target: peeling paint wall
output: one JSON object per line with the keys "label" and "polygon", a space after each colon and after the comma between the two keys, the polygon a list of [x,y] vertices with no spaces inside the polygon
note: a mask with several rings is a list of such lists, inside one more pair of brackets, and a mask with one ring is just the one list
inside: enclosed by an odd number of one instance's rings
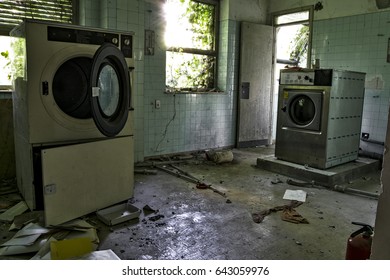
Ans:
{"label": "peeling paint wall", "polygon": [[[329,0],[325,1],[321,1],[323,5],[323,9],[314,13],[314,20],[328,19],[369,13],[378,12],[379,10],[376,5],[376,0]],[[320,1],[312,0],[269,0],[269,8],[268,12],[271,13],[307,6],[314,5]],[[388,8],[383,10],[390,10]]]}

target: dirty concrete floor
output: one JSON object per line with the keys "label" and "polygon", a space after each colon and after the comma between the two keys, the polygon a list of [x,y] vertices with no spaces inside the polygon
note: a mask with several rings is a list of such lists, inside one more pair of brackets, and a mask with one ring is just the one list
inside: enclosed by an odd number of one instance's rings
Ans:
{"label": "dirty concrete floor", "polygon": [[[330,259],[335,260],[344,259],[347,239],[349,235],[360,227],[350,224],[355,221],[374,225],[377,203],[375,199],[332,191],[321,187],[317,188],[296,187],[286,184],[288,177],[262,170],[255,166],[257,157],[262,154],[273,154],[272,146],[234,150],[234,162],[218,165],[206,160],[189,160],[175,165],[225,193],[226,197],[207,189],[198,189],[194,184],[159,170],[156,175],[136,174],[134,198],[129,202],[142,209],[146,204],[159,212],[147,215],[142,212],[139,219],[109,227],[100,222],[93,213],[86,218],[97,226],[100,242],[98,250],[111,249],[122,259],[134,260],[152,259],[187,260],[191,259],[230,260],[295,260]],[[271,213],[260,223],[255,223],[252,219],[252,214],[278,206],[290,203],[282,198],[286,189],[307,191],[307,201],[294,210],[308,220],[309,224],[295,224],[281,220],[280,212]],[[349,186],[378,192],[380,185],[380,170],[348,183]],[[149,219],[158,215],[158,220]]]}
{"label": "dirty concrete floor", "polygon": [[[126,224],[117,226],[108,231],[102,230],[100,249],[112,249],[122,259],[227,259],[231,260],[262,259],[270,260],[285,259],[305,260],[314,259],[344,259],[347,239],[349,235],[360,227],[351,224],[352,220],[374,225],[377,201],[373,199],[341,193],[321,188],[298,188],[285,183],[287,178],[255,167],[258,154],[273,153],[273,148],[261,148],[234,150],[234,162],[217,165],[210,163],[183,163],[178,166],[192,175],[205,181],[226,194],[225,198],[209,189],[197,189],[194,184],[160,171],[155,175],[136,175],[135,192],[133,204],[141,208],[146,205],[159,210],[158,214],[165,216],[157,221],[152,221],[142,215],[138,224]],[[304,189],[308,194],[306,202],[295,209],[308,220],[310,224],[295,224],[280,220],[280,212],[272,213],[265,218],[262,223],[253,223],[252,214],[263,210],[290,203],[282,198],[286,189]],[[351,186],[379,190],[379,171],[347,184]],[[274,184],[280,180],[282,183]]]}

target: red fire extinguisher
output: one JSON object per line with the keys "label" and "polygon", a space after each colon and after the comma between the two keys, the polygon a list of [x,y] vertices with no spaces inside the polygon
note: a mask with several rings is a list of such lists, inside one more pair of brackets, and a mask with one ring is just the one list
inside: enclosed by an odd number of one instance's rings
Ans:
{"label": "red fire extinguisher", "polygon": [[372,226],[362,223],[356,222],[352,222],[352,224],[362,226],[360,229],[352,233],[348,239],[347,243],[346,256],[346,260],[362,260],[369,259],[371,254],[372,237],[374,233],[374,229]]}

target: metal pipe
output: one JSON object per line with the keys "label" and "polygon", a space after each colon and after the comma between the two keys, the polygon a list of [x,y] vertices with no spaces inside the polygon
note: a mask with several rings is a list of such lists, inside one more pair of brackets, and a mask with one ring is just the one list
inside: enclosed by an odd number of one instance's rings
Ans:
{"label": "metal pipe", "polygon": [[362,141],[365,142],[376,144],[384,146],[385,144],[385,143],[380,141],[369,139],[361,138]]}
{"label": "metal pipe", "polygon": [[351,188],[344,187],[336,185],[331,188],[336,191],[342,192],[345,193],[355,194],[370,197],[376,199],[380,198],[379,197],[379,194],[365,191],[360,190]]}

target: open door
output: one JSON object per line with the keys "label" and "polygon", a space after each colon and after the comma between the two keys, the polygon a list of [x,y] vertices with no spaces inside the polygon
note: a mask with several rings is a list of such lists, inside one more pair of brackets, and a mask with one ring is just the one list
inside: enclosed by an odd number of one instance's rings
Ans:
{"label": "open door", "polygon": [[240,73],[238,109],[237,141],[236,145],[238,148],[243,147],[252,147],[262,145],[270,144],[271,140],[272,108],[271,90],[272,80],[272,59],[273,37],[273,27],[269,26],[245,22],[242,22],[241,27],[240,62]]}
{"label": "open door", "polygon": [[117,135],[123,128],[127,122],[128,112],[130,105],[130,84],[128,67],[123,54],[116,46],[110,43],[105,43],[96,52],[93,59],[90,84],[92,89],[91,108],[93,119],[99,130],[105,135],[109,137]]}

